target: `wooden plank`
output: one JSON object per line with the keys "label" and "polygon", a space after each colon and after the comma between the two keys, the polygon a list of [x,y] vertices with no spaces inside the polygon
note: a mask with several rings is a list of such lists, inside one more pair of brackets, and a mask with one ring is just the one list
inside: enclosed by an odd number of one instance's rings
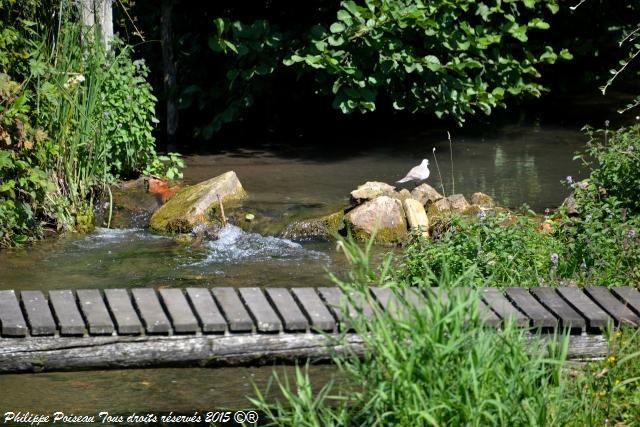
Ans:
{"label": "wooden plank", "polygon": [[79,290],[76,292],[79,304],[89,329],[89,334],[112,334],[114,331],[114,326],[101,294],[99,290],[95,289],[87,289],[83,290]]}
{"label": "wooden plank", "polygon": [[276,332],[282,330],[282,322],[273,308],[260,288],[256,287],[244,287],[239,288],[239,292],[246,305],[256,321],[257,330],[261,332]]}
{"label": "wooden plank", "polygon": [[140,334],[144,332],[143,325],[136,312],[131,301],[128,291],[125,289],[105,289],[105,295],[109,307],[114,317],[117,328],[119,334]]}
{"label": "wooden plank", "polygon": [[511,303],[498,289],[485,287],[480,289],[480,295],[484,302],[502,318],[504,322],[508,319],[512,319],[517,326],[525,327],[529,325],[529,319],[515,307]]}
{"label": "wooden plank", "polygon": [[439,287],[431,287],[431,292],[434,297],[443,304],[445,304],[445,305],[449,302],[449,298],[447,292],[443,288]]}
{"label": "wooden plank", "polygon": [[370,303],[376,303],[370,299],[372,299],[370,295],[364,295],[360,292],[354,291],[349,294],[349,307],[354,310],[352,314],[354,316],[360,313],[366,317],[371,317],[373,314],[373,309]]}
{"label": "wooden plank", "polygon": [[531,319],[531,323],[534,327],[549,328],[557,326],[558,322],[554,315],[546,309],[524,288],[519,288],[511,287],[506,289],[506,296],[522,311]]}
{"label": "wooden plank", "polygon": [[216,304],[209,290],[202,288],[193,288],[186,288],[187,295],[191,304],[194,308],[201,327],[204,333],[219,332],[225,332],[227,328],[227,323]]}
{"label": "wooden plank", "polygon": [[276,309],[279,313],[284,322],[284,329],[288,331],[305,331],[309,326],[309,322],[287,288],[266,288],[265,290],[269,299],[271,300]]}
{"label": "wooden plank", "polygon": [[389,288],[371,287],[370,289],[375,298],[382,307],[384,311],[389,313],[392,318],[397,319],[408,318],[408,311],[406,305],[401,302],[395,292]]}
{"label": "wooden plank", "polygon": [[530,290],[533,296],[539,300],[545,307],[559,318],[561,326],[564,328],[574,328],[585,329],[587,325],[586,320],[557,293],[555,289],[548,287],[535,287]]}
{"label": "wooden plank", "polygon": [[348,302],[340,288],[334,287],[320,287],[316,289],[320,295],[325,301],[327,305],[332,311],[337,319],[341,322],[347,324],[350,317],[350,309]]}
{"label": "wooden plank", "polygon": [[336,323],[329,310],[322,301],[314,288],[305,288],[292,288],[292,293],[299,303],[310,320],[311,322],[310,328],[321,331],[331,331],[335,329]]}
{"label": "wooden plank", "polygon": [[199,331],[198,322],[189,305],[181,289],[173,288],[159,289],[159,293],[166,308],[169,314],[173,328],[176,333],[194,333]]}
{"label": "wooden plank", "polygon": [[586,293],[614,318],[619,324],[636,325],[640,324],[640,318],[615,297],[607,288],[601,286],[585,287]]}
{"label": "wooden plank", "polygon": [[402,294],[408,303],[412,306],[418,310],[422,310],[425,306],[427,302],[425,297],[418,289],[411,287],[412,288],[407,288],[403,290]]}
{"label": "wooden plank", "polygon": [[25,311],[32,335],[53,335],[56,331],[56,325],[49,307],[48,302],[41,291],[22,291],[21,294],[22,303]]}
{"label": "wooden plank", "polygon": [[636,288],[628,287],[617,287],[610,290],[628,307],[633,310],[636,314],[640,315],[640,293]]}
{"label": "wooden plank", "polygon": [[[484,323],[490,326],[496,327],[501,324],[501,319],[480,297],[479,291],[476,298],[478,298],[477,309],[479,317]],[[459,287],[455,287],[450,290],[450,297],[459,296],[463,296],[466,298],[468,298],[470,292],[475,291],[470,288]],[[443,290],[440,290],[441,298],[449,298]],[[431,288],[434,289],[441,289],[439,288]]]}
{"label": "wooden plank", "polygon": [[229,325],[229,330],[233,332],[249,332],[253,330],[253,321],[238,296],[234,288],[228,287],[220,287],[212,289],[213,294],[226,318]]}
{"label": "wooden plank", "polygon": [[587,320],[589,327],[594,328],[606,328],[609,321],[613,320],[609,315],[579,289],[575,287],[560,287],[556,290],[563,298]]}
{"label": "wooden plank", "polygon": [[53,290],[49,292],[49,297],[59,328],[61,335],[83,335],[86,331],[86,326],[78,308],[74,293],[70,290]]}
{"label": "wooden plank", "polygon": [[135,288],[131,290],[135,304],[146,329],[146,332],[151,334],[160,333],[169,333],[171,330],[171,324],[161,305],[155,290],[150,288]]}
{"label": "wooden plank", "polygon": [[7,336],[25,337],[28,331],[27,325],[22,313],[17,297],[14,290],[0,290],[0,316],[1,334]]}

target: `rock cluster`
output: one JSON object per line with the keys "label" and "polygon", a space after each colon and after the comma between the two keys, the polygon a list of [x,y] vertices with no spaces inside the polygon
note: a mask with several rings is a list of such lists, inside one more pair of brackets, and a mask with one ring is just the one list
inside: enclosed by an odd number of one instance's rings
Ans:
{"label": "rock cluster", "polygon": [[[462,194],[456,194],[445,197],[428,184],[422,184],[410,192],[406,189],[397,190],[387,183],[373,181],[364,183],[351,193],[352,205],[332,215],[325,217],[297,221],[289,225],[282,234],[285,237],[300,240],[319,238],[324,239],[335,234],[345,226],[358,240],[367,240],[374,234],[376,243],[387,244],[396,244],[406,240],[411,230],[419,229],[425,237],[429,237],[429,230],[433,220],[452,213],[463,214],[475,213],[493,208],[494,204],[490,196],[483,193],[474,193],[470,204]],[[327,221],[330,217],[334,221]]]}

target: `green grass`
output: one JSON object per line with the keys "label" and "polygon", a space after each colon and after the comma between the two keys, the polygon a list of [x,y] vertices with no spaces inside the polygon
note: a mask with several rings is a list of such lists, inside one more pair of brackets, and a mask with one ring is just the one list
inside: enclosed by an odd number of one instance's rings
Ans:
{"label": "green grass", "polygon": [[312,393],[311,381],[303,368],[299,368],[295,379],[274,377],[282,399],[270,400],[258,391],[253,403],[268,419],[267,425],[288,426],[572,426],[605,425],[605,419],[637,426],[639,412],[640,340],[634,331],[612,333],[612,352],[609,358],[575,369],[568,369],[566,362],[568,335],[558,335],[555,340],[543,341],[531,340],[529,332],[509,324],[500,329],[486,327],[476,312],[479,296],[470,286],[476,273],[473,269],[463,274],[451,274],[445,267],[440,274],[426,273],[430,281],[447,290],[450,297],[447,303],[428,298],[424,308],[418,311],[402,297],[404,284],[395,282],[391,275],[392,262],[388,259],[374,272],[367,259],[370,247],[361,248],[347,242],[344,248],[353,268],[345,282],[332,277],[345,293],[358,293],[369,300],[368,283],[390,286],[400,303],[396,310],[386,311],[377,310],[371,318],[359,315],[352,319],[355,331],[363,338],[368,351],[363,358],[351,353],[333,358],[340,374],[351,387],[335,388],[332,383],[326,385],[317,393]]}

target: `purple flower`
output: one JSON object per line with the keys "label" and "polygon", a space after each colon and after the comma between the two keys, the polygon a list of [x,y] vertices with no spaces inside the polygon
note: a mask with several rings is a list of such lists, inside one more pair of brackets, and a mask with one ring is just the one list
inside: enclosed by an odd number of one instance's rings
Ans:
{"label": "purple flower", "polygon": [[628,231],[626,235],[628,239],[630,239],[632,240],[636,238],[637,234],[635,230],[633,229],[632,229]]}
{"label": "purple flower", "polygon": [[545,281],[544,278],[540,277],[538,279],[538,284],[539,286],[543,286],[545,285]]}
{"label": "purple flower", "polygon": [[573,184],[574,181],[573,180],[572,175],[571,177],[570,175],[566,177],[566,180],[568,184]]}
{"label": "purple flower", "polygon": [[558,259],[559,257],[557,253],[552,253],[550,256],[550,260],[553,266],[556,267],[558,263]]}
{"label": "purple flower", "polygon": [[481,211],[478,215],[478,216],[480,220],[484,220],[486,217],[486,213],[485,211]]}
{"label": "purple flower", "polygon": [[544,212],[547,217],[550,213],[550,209],[548,208],[547,207],[544,211]]}

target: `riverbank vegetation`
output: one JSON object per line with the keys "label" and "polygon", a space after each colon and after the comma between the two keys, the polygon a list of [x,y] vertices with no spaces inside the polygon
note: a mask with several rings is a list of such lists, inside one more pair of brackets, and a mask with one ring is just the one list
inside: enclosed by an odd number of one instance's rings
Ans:
{"label": "riverbank vegetation", "polygon": [[99,196],[108,191],[108,185],[118,179],[131,177],[142,173],[164,175],[168,166],[156,155],[153,129],[157,120],[155,116],[155,98],[147,81],[148,70],[143,60],[133,60],[131,47],[115,37],[104,44],[100,26],[87,27],[79,20],[81,10],[68,1],[52,2],[33,0],[22,2],[2,0],[0,4],[0,44],[3,48],[0,62],[0,247],[24,243],[40,237],[44,230],[86,230],[92,228],[92,206]]}

